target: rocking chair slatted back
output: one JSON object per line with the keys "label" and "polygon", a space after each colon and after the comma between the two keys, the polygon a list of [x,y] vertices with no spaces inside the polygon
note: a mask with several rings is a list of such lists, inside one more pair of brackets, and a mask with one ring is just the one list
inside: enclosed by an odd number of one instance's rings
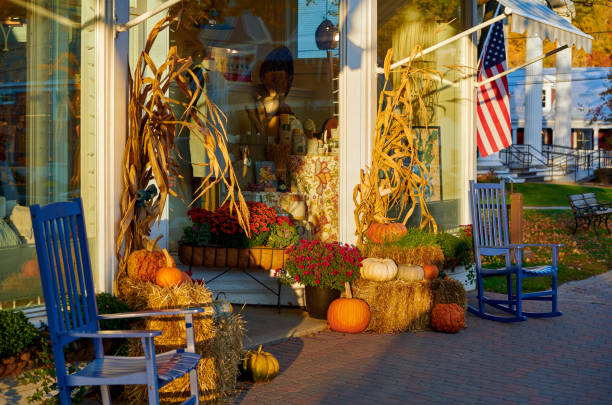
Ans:
{"label": "rocking chair slatted back", "polygon": [[93,332],[99,330],[98,318],[86,234],[84,225],[82,203],[79,198],[71,202],[58,202],[42,207],[34,204],[30,207],[39,265],[44,297],[46,303],[50,333],[59,346],[63,346],[78,338],[66,336],[70,332]]}
{"label": "rocking chair slatted back", "polygon": [[481,252],[487,254],[484,250],[494,252],[498,249],[501,251],[497,254],[505,254],[508,249],[502,248],[509,244],[507,212],[505,189],[505,184],[503,181],[498,184],[481,184],[471,181],[470,188],[470,195],[474,233],[474,243],[475,253]]}

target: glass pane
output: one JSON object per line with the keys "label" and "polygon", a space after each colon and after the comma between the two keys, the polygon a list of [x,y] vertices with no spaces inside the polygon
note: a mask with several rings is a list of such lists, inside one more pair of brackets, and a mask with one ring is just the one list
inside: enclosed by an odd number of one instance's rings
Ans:
{"label": "glass pane", "polygon": [[[96,4],[94,0],[81,1],[71,0],[28,1],[35,7],[26,9],[8,2],[0,10],[0,174],[0,302],[3,307],[20,306],[39,303],[42,299],[28,205],[62,201],[81,196],[84,200],[89,233],[95,236],[95,134],[94,130],[95,102],[93,90],[81,96],[81,88],[93,89],[95,82],[95,44],[92,24],[81,24],[94,18],[92,7],[84,6]],[[50,12],[46,17],[38,11],[42,8]],[[95,253],[93,238],[90,242],[90,251]]]}
{"label": "glass pane", "polygon": [[[192,56],[196,73],[206,78],[205,93],[226,115],[230,157],[243,193],[247,201],[263,202],[275,208],[279,214],[292,216],[310,236],[328,240],[338,240],[338,81],[338,37],[335,27],[338,17],[338,0],[300,0],[296,1],[274,0],[264,2],[254,1],[229,2],[227,7],[213,9],[196,2],[187,2],[189,14],[196,19],[196,23],[182,24],[179,30],[170,30],[168,46],[177,46],[179,55]],[[183,234],[183,228],[191,223],[187,214],[188,206],[205,176],[209,173],[208,158],[194,133],[184,130],[175,142],[181,178],[174,176],[172,185],[180,197],[169,200],[169,247],[174,250]],[[223,200],[226,191],[218,188],[195,202],[194,206],[215,209]],[[142,48],[142,41],[132,40],[130,52],[133,58]],[[132,1],[132,15],[137,14],[142,2]],[[170,88],[170,95],[174,98],[182,97],[178,88]],[[198,101],[198,108],[202,108],[203,98]],[[224,159],[217,153],[218,160]]]}
{"label": "glass pane", "polygon": [[[430,186],[427,192],[428,205],[438,224],[443,228],[452,228],[459,225],[461,204],[464,189],[463,166],[461,155],[463,145],[461,108],[465,98],[456,82],[463,75],[459,66],[468,64],[464,61],[462,41],[457,41],[424,56],[421,66],[440,72],[443,76],[443,80],[437,80],[434,84],[435,90],[430,92],[424,100],[429,112],[429,118],[425,128],[425,123],[414,123],[416,130],[421,159],[429,169]],[[378,10],[378,65],[382,66],[388,49],[393,48],[393,62],[409,57],[419,45],[423,50],[465,30],[463,22],[465,13],[462,0],[451,0],[447,2],[415,0],[389,1],[379,0],[377,4]],[[418,225],[419,214],[415,213],[411,218],[413,224]],[[384,84],[384,77],[379,74],[379,92]],[[397,76],[392,79],[392,84],[397,84]]]}

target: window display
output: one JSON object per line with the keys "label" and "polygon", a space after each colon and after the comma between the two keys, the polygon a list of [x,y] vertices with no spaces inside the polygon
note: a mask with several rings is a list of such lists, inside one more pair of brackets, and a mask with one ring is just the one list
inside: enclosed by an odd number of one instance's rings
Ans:
{"label": "window display", "polygon": [[[228,152],[245,199],[251,202],[262,202],[273,208],[278,215],[291,217],[301,237],[311,236],[326,240],[336,240],[338,236],[338,99],[337,82],[339,58],[337,22],[338,2],[322,0],[288,2],[280,0],[262,3],[246,1],[229,2],[226,6],[212,9],[195,2],[189,3],[187,9],[194,19],[169,33],[169,43],[178,47],[179,54],[192,57],[197,78],[204,83],[202,90],[220,107],[227,119]],[[201,142],[195,142],[187,129],[176,139],[180,177],[172,181],[179,197],[170,199],[169,222],[169,248],[176,251],[184,229],[190,223],[187,211],[201,180],[210,171]],[[226,194],[222,187],[192,205],[213,210],[223,202]],[[178,96],[179,91],[170,88],[171,97]]]}

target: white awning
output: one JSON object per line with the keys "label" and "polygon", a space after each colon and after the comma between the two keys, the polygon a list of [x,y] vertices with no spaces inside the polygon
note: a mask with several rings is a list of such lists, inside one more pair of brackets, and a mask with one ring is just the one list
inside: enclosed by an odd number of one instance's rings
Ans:
{"label": "white awning", "polygon": [[[498,0],[499,3],[511,11],[512,18],[510,29],[512,32],[534,34],[543,40],[546,38],[553,42],[558,41],[558,46],[566,45],[584,49],[587,53],[591,53],[591,46],[593,37],[583,32],[574,26],[567,20],[549,8],[548,7],[545,0]],[[505,14],[509,14],[507,9]]]}

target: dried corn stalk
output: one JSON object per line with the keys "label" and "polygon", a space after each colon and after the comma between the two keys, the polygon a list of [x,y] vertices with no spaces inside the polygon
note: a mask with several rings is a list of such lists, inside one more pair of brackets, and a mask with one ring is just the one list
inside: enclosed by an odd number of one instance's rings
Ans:
{"label": "dried corn stalk", "polygon": [[[187,127],[198,136],[209,158],[209,173],[196,193],[196,200],[217,183],[223,181],[228,191],[226,199],[236,212],[240,224],[248,234],[248,210],[239,188],[235,174],[231,166],[226,144],[225,122],[226,118],[222,111],[208,99],[205,91],[199,96],[205,99],[205,107],[198,109],[194,107],[201,85],[190,68],[192,64],[191,58],[180,57],[175,46],[170,47],[164,64],[157,66],[148,54],[158,34],[172,24],[179,23],[179,17],[165,17],[151,30],[144,50],[141,54],[134,73],[134,77],[130,76],[129,131],[123,158],[123,192],[121,198],[121,221],[116,243],[116,252],[120,262],[118,278],[125,274],[127,258],[131,252],[144,247],[152,226],[156,220],[160,220],[168,195],[177,196],[169,187],[168,173],[181,177],[171,155],[175,138],[183,128]],[[169,98],[167,94],[171,84],[176,84],[189,101],[185,102]],[[184,113],[178,118],[173,111],[174,105],[184,109]],[[218,147],[226,164],[217,160],[215,153]],[[191,80],[199,86],[192,92],[189,86]],[[153,181],[159,192],[151,188]]]}
{"label": "dried corn stalk", "polygon": [[[356,233],[360,244],[364,242],[364,234],[373,222],[386,223],[398,220],[405,224],[416,208],[417,203],[420,207],[421,219],[420,228],[431,227],[437,232],[437,224],[426,206],[425,193],[429,184],[428,171],[418,156],[413,126],[429,122],[426,96],[435,85],[432,81],[435,76],[441,77],[439,72],[416,65],[417,59],[392,72],[399,77],[399,83],[392,89],[387,89],[390,83],[392,48],[387,53],[384,66],[385,85],[380,95],[376,124],[371,166],[361,171],[361,182],[355,187],[353,195],[355,206]],[[402,218],[389,218],[389,207],[398,207],[400,213],[406,212]],[[411,53],[413,57],[418,56],[421,50],[416,46]]]}

